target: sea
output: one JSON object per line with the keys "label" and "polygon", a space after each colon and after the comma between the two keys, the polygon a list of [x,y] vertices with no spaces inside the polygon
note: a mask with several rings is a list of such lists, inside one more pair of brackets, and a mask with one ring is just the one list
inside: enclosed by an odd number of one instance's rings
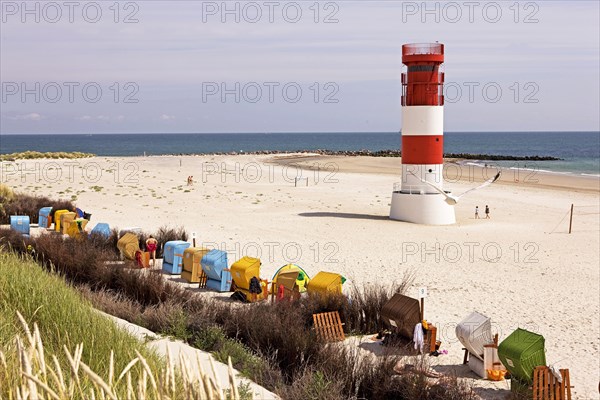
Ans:
{"label": "sea", "polygon": [[[347,151],[400,149],[400,132],[338,133],[313,133],[246,133],[156,134],[30,134],[0,135],[0,154],[28,151],[53,152],[80,152],[93,153],[100,156],[126,156],[187,154],[238,153],[262,151],[285,151],[318,150]],[[444,147],[445,153],[461,153],[512,156],[548,156],[560,158],[560,161],[506,161],[468,160],[467,163],[479,165],[491,164],[506,168],[530,169],[543,172],[600,177],[600,132],[445,132]]]}

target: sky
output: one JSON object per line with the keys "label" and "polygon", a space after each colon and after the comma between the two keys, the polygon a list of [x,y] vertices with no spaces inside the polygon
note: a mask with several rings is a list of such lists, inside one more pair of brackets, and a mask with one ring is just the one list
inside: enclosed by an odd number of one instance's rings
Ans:
{"label": "sky", "polygon": [[445,45],[445,131],[600,131],[600,7],[598,1],[466,1],[448,2],[354,1],[153,1],[10,1],[0,0],[0,134],[27,133],[149,133],[288,132],[398,132],[401,127],[401,44],[439,41]]}

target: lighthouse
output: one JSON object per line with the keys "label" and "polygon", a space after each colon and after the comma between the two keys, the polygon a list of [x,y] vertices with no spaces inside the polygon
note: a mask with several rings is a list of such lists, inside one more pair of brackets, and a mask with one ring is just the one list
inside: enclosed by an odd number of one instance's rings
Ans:
{"label": "lighthouse", "polygon": [[406,71],[401,74],[402,84],[402,128],[401,133],[402,161],[402,180],[394,185],[390,213],[391,219],[421,224],[444,225],[455,223],[454,207],[447,202],[443,190],[443,144],[444,140],[443,125],[444,98],[443,94],[444,74],[441,67],[444,62],[444,45],[439,43],[428,44],[405,44],[402,48],[402,62],[406,67]]}

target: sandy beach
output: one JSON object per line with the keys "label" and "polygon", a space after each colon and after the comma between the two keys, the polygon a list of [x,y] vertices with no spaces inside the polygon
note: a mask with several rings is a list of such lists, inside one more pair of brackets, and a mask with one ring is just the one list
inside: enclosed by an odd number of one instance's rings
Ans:
{"label": "sandy beach", "polygon": [[[78,160],[32,160],[2,163],[0,181],[21,192],[74,200],[79,207],[93,215],[89,228],[102,221],[121,228],[135,226],[151,231],[162,225],[184,226],[190,234],[195,231],[199,243],[228,251],[230,263],[245,255],[261,257],[263,278],[270,278],[279,267],[292,261],[312,275],[322,270],[342,273],[348,280],[345,286],[368,284],[386,285],[412,275],[414,280],[409,295],[416,296],[418,287],[428,287],[424,317],[436,325],[447,354],[431,360],[438,371],[452,371],[474,383],[483,399],[502,398],[508,393],[509,383],[481,381],[462,364],[463,353],[454,333],[455,326],[474,309],[492,318],[493,328],[503,341],[517,326],[542,334],[546,339],[547,363],[570,369],[575,399],[598,399],[600,326],[600,270],[599,266],[600,230],[600,180],[596,177],[573,176],[507,169],[499,182],[462,198],[456,206],[457,224],[449,226],[420,226],[387,219],[393,184],[400,181],[400,158],[340,157],[287,154],[258,156],[247,155],[223,156],[98,157]],[[445,188],[459,195],[496,171],[448,162]],[[568,235],[570,204],[574,204],[573,233]],[[489,220],[482,211],[487,204],[491,209]],[[194,176],[194,185],[186,185],[187,176]],[[483,219],[473,218],[476,205]]]}

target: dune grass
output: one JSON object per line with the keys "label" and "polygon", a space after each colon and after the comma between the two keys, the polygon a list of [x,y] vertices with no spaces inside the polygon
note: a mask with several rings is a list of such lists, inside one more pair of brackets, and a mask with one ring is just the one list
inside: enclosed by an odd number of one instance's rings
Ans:
{"label": "dune grass", "polygon": [[38,223],[39,211],[41,207],[52,207],[53,210],[51,215],[54,216],[54,212],[61,209],[74,210],[75,204],[69,200],[53,200],[44,196],[38,196],[25,193],[15,192],[8,186],[0,184],[0,224],[8,224],[10,215],[22,215],[29,216],[31,223]]}
{"label": "dune grass", "polygon": [[[101,376],[108,376],[109,362],[112,350],[114,354],[114,370],[122,371],[132,359],[136,359],[138,351],[145,359],[152,370],[157,370],[164,365],[163,361],[135,338],[119,328],[110,320],[96,312],[82,297],[76,290],[70,287],[59,277],[43,270],[39,265],[25,257],[21,257],[5,253],[0,253],[0,350],[7,355],[6,366],[0,373],[0,382],[8,383],[22,378],[19,372],[19,361],[16,356],[14,336],[24,331],[15,311],[21,312],[26,323],[31,326],[35,323],[39,328],[41,337],[45,338],[44,349],[48,356],[55,355],[64,372],[69,370],[69,363],[63,345],[73,354],[78,345],[83,344],[81,357],[91,369]],[[81,380],[81,384],[84,392],[93,387],[93,382],[88,377]],[[11,398],[4,384],[0,384],[0,398]],[[141,368],[133,368],[132,377],[136,382],[143,372]]]}
{"label": "dune grass", "polygon": [[28,151],[23,152],[6,154],[0,154],[0,161],[11,161],[19,159],[70,159],[85,158],[94,157],[95,155],[90,153],[76,152],[48,152]]}
{"label": "dune grass", "polygon": [[472,390],[454,377],[449,377],[433,382],[414,379],[408,376],[396,376],[392,368],[398,360],[397,356],[364,357],[357,351],[351,351],[339,346],[328,346],[318,341],[312,328],[312,313],[327,311],[339,311],[347,334],[371,334],[384,328],[380,316],[381,307],[394,293],[404,291],[411,281],[411,276],[406,276],[402,282],[389,285],[355,287],[350,300],[347,296],[305,297],[295,302],[263,303],[239,307],[193,294],[181,286],[164,279],[159,271],[140,271],[115,265],[109,262],[117,257],[108,238],[101,247],[95,238],[75,240],[60,235],[44,234],[37,237],[25,239],[17,232],[0,228],[0,246],[5,246],[4,250],[24,254],[34,252],[36,261],[49,271],[58,273],[82,292],[98,309],[143,326],[153,331],[175,336],[206,351],[211,351],[219,360],[231,357],[236,368],[256,382],[286,399],[307,398],[322,398],[339,400],[351,398],[414,400],[473,400],[475,396]]}

